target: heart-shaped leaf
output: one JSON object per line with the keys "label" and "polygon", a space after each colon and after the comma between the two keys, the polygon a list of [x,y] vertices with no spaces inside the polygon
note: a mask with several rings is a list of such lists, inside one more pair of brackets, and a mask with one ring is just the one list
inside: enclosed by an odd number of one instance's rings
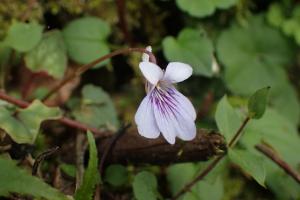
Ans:
{"label": "heart-shaped leaf", "polygon": [[65,70],[67,66],[67,59],[66,50],[63,38],[61,32],[57,30],[45,33],[42,39],[36,47],[26,54],[25,60],[27,67],[34,71],[46,71],[50,75],[56,78],[61,78],[64,74]]}
{"label": "heart-shaped leaf", "polygon": [[213,49],[212,43],[208,37],[204,34],[197,30],[191,29],[183,29],[179,34],[177,38],[169,36],[163,39],[163,50],[164,54],[169,61],[175,61],[184,62],[191,65],[194,71],[194,74],[199,75],[208,76],[208,77],[212,76],[213,72],[212,71]]}
{"label": "heart-shaped leaf", "polygon": [[[109,53],[109,49],[106,43],[106,39],[110,33],[110,28],[107,23],[103,21],[99,18],[93,17],[82,17],[84,18],[77,19],[69,23],[63,30],[63,34],[66,42],[67,48],[68,53],[73,60],[81,64],[86,64],[93,61],[102,56]],[[103,66],[106,62],[103,62],[96,66]]]}
{"label": "heart-shaped leaf", "polygon": [[35,22],[26,23],[20,22],[13,22],[13,24],[9,27],[5,41],[6,44],[16,50],[22,52],[26,52],[30,50],[37,45],[41,38],[42,38],[42,34],[43,28],[42,26]]}
{"label": "heart-shaped leaf", "polygon": [[46,106],[38,100],[35,100],[28,108],[22,109],[18,112],[15,118],[12,113],[4,107],[0,107],[0,114],[1,128],[6,131],[15,142],[20,143],[26,143],[33,144],[39,132],[39,128],[41,123],[45,120],[52,119],[57,119],[61,117],[61,111],[57,108],[50,108]]}

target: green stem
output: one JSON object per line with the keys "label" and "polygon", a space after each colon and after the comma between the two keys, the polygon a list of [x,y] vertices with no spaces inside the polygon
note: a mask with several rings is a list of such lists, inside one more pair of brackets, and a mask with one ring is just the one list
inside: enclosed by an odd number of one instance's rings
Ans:
{"label": "green stem", "polygon": [[[191,190],[191,189],[198,181],[202,180],[205,176],[209,174],[209,172],[213,170],[216,165],[224,158],[226,154],[224,154],[215,158],[200,174],[188,183],[177,193],[170,199],[174,200],[178,199],[180,196],[187,192]],[[233,137],[230,141],[228,145],[228,148],[233,148],[236,143],[240,137],[242,133],[242,132],[249,121],[250,119],[250,117],[246,117],[245,119]]]}

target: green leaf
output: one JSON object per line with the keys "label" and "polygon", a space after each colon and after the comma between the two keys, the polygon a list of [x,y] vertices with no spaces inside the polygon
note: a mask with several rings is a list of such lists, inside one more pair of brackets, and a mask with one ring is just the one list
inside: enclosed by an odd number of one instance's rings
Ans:
{"label": "green leaf", "polygon": [[182,189],[184,185],[188,183],[194,176],[197,170],[197,169],[194,163],[184,163],[182,164],[176,164],[169,167],[168,166],[167,173],[167,179],[170,190],[173,195],[177,193],[180,189]]}
{"label": "green leaf", "polygon": [[286,118],[293,124],[296,126],[298,125],[300,117],[300,103],[298,99],[297,93],[291,84],[287,83],[286,84],[282,84],[280,87],[274,88],[270,91],[270,101],[274,109],[275,108],[281,114]]}
{"label": "green leaf", "polygon": [[[249,26],[243,28],[234,24],[229,30],[223,32],[218,40],[217,49],[218,57],[225,66],[225,81],[228,87],[234,94],[248,96],[252,94],[257,88],[265,87],[266,85],[271,86],[272,90],[270,93],[270,104],[275,108],[285,114],[287,118],[297,124],[299,123],[300,113],[300,105],[295,91],[288,79],[284,68],[289,65],[293,57],[292,48],[284,37],[277,31],[271,28],[265,24],[261,16],[253,18],[249,21]],[[288,104],[285,102],[291,102]]]}
{"label": "green leaf", "polygon": [[152,173],[145,171],[138,173],[134,178],[133,185],[133,189],[134,195],[137,200],[156,200],[158,196],[157,186],[157,182],[156,178]]}
{"label": "green leaf", "polygon": [[285,21],[285,17],[283,12],[282,7],[279,3],[272,3],[267,12],[267,19],[270,24],[276,27],[281,27],[284,21]]}
{"label": "green leaf", "polygon": [[247,27],[241,27],[236,24],[226,31],[223,31],[218,40],[217,45],[217,53],[218,57],[225,67],[225,81],[230,90],[236,94],[248,96],[252,94],[257,88],[261,88],[267,85],[274,89],[287,81],[286,75],[284,67],[291,63],[293,54],[292,49],[289,45],[288,41],[276,30],[266,25],[262,16],[258,16],[250,19],[249,23]]}
{"label": "green leaf", "polygon": [[177,61],[184,62],[190,64],[193,68],[194,74],[199,75],[207,76],[209,77],[213,75],[212,69],[213,49],[212,43],[210,39],[199,31],[194,29],[183,29],[179,34],[177,38],[169,36],[163,39],[163,50],[164,54],[169,61]]}
{"label": "green leaf", "polygon": [[9,27],[5,41],[6,44],[16,50],[22,52],[26,52],[30,50],[37,45],[41,38],[42,38],[42,34],[43,28],[42,26],[35,22],[28,23],[18,22],[13,22],[13,24]]}
{"label": "green leaf", "polygon": [[199,198],[196,199],[207,200],[219,200],[223,199],[224,191],[224,184],[221,177],[220,176],[212,183],[209,182],[204,180],[199,182],[196,187],[192,192],[198,196]]}
{"label": "green leaf", "polygon": [[[106,43],[106,39],[110,33],[110,28],[108,24],[99,18],[93,17],[82,17],[84,18],[77,19],[68,24],[63,30],[63,34],[67,45],[67,49],[68,53],[73,60],[81,64],[85,64],[89,63],[106,54],[109,53],[109,49]],[[97,66],[103,66],[106,62],[102,62]]]}
{"label": "green leaf", "polygon": [[105,126],[109,126],[118,127],[118,122],[117,115],[112,101],[108,94],[101,88],[93,85],[85,85],[82,90],[81,106],[73,109],[73,114],[77,120],[78,120],[91,126],[98,128]]}
{"label": "green leaf", "polygon": [[265,112],[267,105],[268,98],[270,87],[266,87],[256,91],[250,98],[248,104],[248,114],[250,118],[258,119],[262,117]]}
{"label": "green leaf", "polygon": [[67,66],[67,59],[66,50],[62,35],[60,31],[56,30],[45,33],[42,39],[37,46],[25,55],[25,60],[27,67],[34,71],[46,71],[50,75],[56,78],[60,78],[63,77],[65,70]]}
{"label": "green leaf", "polygon": [[76,191],[75,196],[75,200],[92,200],[93,195],[96,184],[99,182],[100,176],[98,170],[98,157],[96,144],[92,133],[88,131],[87,135],[89,146],[89,159],[88,166],[84,174],[83,181],[79,189]]}
{"label": "green leaf", "polygon": [[61,117],[61,111],[57,108],[49,108],[42,103],[38,100],[34,100],[28,108],[22,109],[18,112],[17,117],[12,117],[13,113],[12,113],[5,108],[0,106],[0,114],[1,128],[6,131],[9,136],[17,143],[28,143],[33,144],[39,132],[39,128],[41,123],[45,120],[53,119],[57,119]]}
{"label": "green leaf", "polygon": [[236,0],[209,0],[211,1],[203,0],[176,0],[177,6],[182,10],[186,12],[192,16],[197,17],[204,17],[212,15],[215,12],[216,8],[225,9],[226,9],[236,4]]}
{"label": "green leaf", "polygon": [[253,146],[259,142],[264,141],[273,147],[278,153],[287,162],[294,167],[298,166],[300,161],[298,152],[300,151],[300,138],[297,131],[297,127],[293,125],[290,121],[277,111],[271,108],[268,108],[265,113],[263,117],[259,120],[254,120],[250,121],[245,130],[245,134],[241,139],[244,144],[248,146]]}
{"label": "green leaf", "polygon": [[[183,197],[183,200],[196,200],[200,199],[219,200],[222,198],[224,192],[223,191],[224,188],[222,179],[220,177],[220,168],[224,169],[223,163],[219,163],[222,165],[219,169],[220,165],[217,166],[212,173],[216,172],[217,169],[217,178],[215,173],[212,177],[210,173],[205,179],[200,181],[193,187],[191,192],[186,193]],[[177,164],[170,166],[167,170],[167,176],[168,184],[173,195],[177,193],[181,189],[196,176],[197,172],[201,171],[206,166],[201,166],[201,170],[197,165],[193,163],[185,163],[183,164]]]}
{"label": "green leaf", "polygon": [[64,164],[59,165],[60,169],[66,174],[71,177],[74,177],[75,179],[76,175],[76,166],[75,166],[71,164],[67,164],[63,163]]}
{"label": "green leaf", "polygon": [[254,154],[250,153],[249,151],[243,150],[239,150],[235,149],[233,150],[229,149],[228,154],[229,157],[231,161],[239,166],[243,170],[254,178],[258,183],[264,187],[266,186],[264,184],[266,175],[263,158]]}
{"label": "green leaf", "polygon": [[233,107],[229,104],[227,97],[228,96],[224,96],[220,101],[217,106],[216,112],[215,114],[215,118],[218,128],[220,131],[224,136],[227,142],[229,142],[232,138],[233,136],[239,128],[241,124],[242,123],[240,118],[237,114]]}
{"label": "green leaf", "polygon": [[116,187],[121,186],[127,182],[128,180],[128,174],[127,170],[124,166],[120,165],[109,165],[105,171],[105,181],[112,185]]}
{"label": "green leaf", "polygon": [[38,198],[44,198],[50,200],[66,200],[69,199],[57,190],[48,185],[41,180],[36,177],[32,176],[24,170],[16,166],[15,162],[11,160],[4,158],[0,156],[0,196],[8,197],[10,193],[15,193],[23,195],[27,195],[32,196]]}

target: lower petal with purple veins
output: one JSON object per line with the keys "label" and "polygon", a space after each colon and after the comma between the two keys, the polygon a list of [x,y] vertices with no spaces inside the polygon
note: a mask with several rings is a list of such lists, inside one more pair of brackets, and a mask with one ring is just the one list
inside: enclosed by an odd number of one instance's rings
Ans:
{"label": "lower petal with purple veins", "polygon": [[156,123],[156,122],[153,110],[153,106],[150,100],[150,96],[148,94],[143,100],[140,105],[136,113],[135,118],[135,122],[136,122],[139,134],[147,138],[155,138],[159,137],[160,133],[160,131]]}
{"label": "lower petal with purple veins", "polygon": [[164,90],[155,88],[150,94],[150,98],[153,105],[156,123],[163,135],[169,143],[174,144],[175,142],[175,137],[177,136],[183,140],[192,140],[196,135],[196,129],[194,121],[195,117],[194,116],[195,111],[188,99],[180,93],[173,87],[169,87],[162,89]]}

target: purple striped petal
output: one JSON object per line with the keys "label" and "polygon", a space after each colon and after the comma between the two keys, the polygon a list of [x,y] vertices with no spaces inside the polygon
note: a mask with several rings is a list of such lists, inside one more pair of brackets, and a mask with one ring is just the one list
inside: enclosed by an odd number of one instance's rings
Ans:
{"label": "purple striped petal", "polygon": [[162,133],[166,140],[171,144],[175,144],[175,137],[177,136],[183,140],[192,140],[196,135],[196,129],[194,121],[195,117],[195,111],[188,99],[185,97],[174,88],[170,87],[163,90],[155,88],[155,89],[151,91],[150,95],[151,95],[150,99],[154,106],[154,112],[156,123],[159,129]]}
{"label": "purple striped petal", "polygon": [[153,110],[153,106],[150,100],[149,95],[147,95],[143,100],[140,105],[135,115],[135,122],[136,122],[139,134],[147,138],[155,138],[159,137],[160,133],[160,132],[156,123]]}

